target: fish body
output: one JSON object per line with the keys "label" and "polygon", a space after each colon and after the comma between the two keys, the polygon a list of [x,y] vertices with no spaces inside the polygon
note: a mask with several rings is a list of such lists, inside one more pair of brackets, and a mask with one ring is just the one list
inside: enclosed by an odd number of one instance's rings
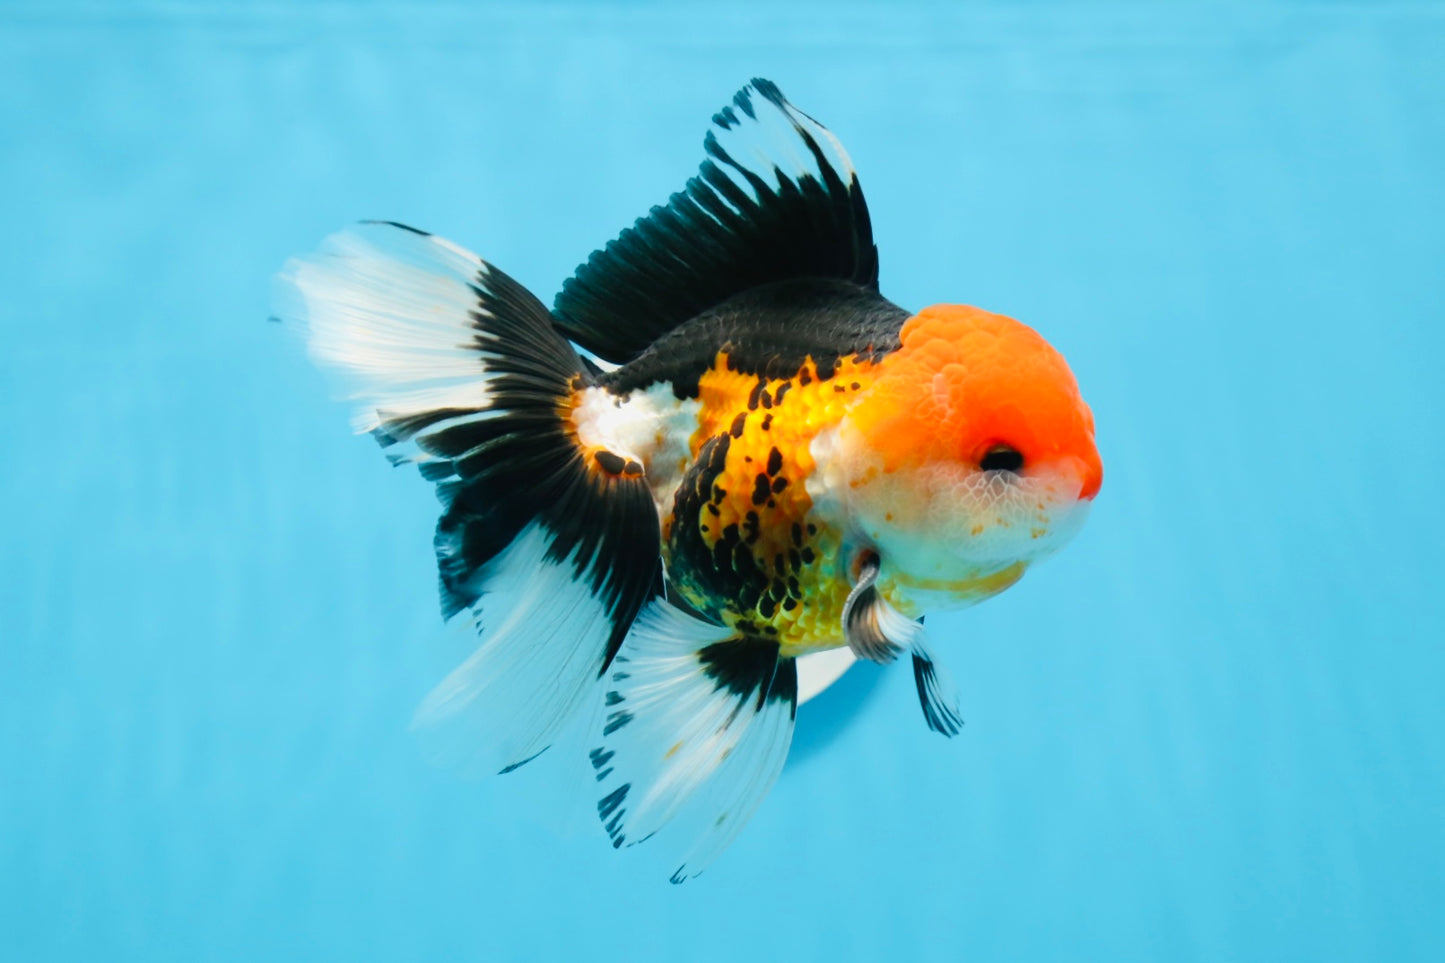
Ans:
{"label": "fish body", "polygon": [[[858,579],[857,556],[891,541],[877,586],[879,598],[910,618],[979,601],[1012,586],[1030,563],[1072,535],[1101,479],[1090,417],[1075,391],[1059,390],[1052,429],[1076,478],[1050,479],[1062,488],[976,471],[978,455],[946,430],[950,406],[987,405],[980,397],[929,397],[929,408],[910,419],[899,418],[921,399],[898,396],[897,382],[932,385],[960,357],[1004,350],[1015,364],[1048,366],[1060,358],[1028,329],[1006,318],[962,307],[932,309],[915,320],[877,294],[846,283],[805,280],[754,291],[727,304],[722,314],[689,322],[637,360],[601,378],[574,418],[588,443],[643,468],[658,505],[664,567],[670,588],[694,610],[748,635],[776,639],[785,657],[838,647],[845,605]],[[979,552],[972,565],[952,564],[922,543],[960,544],[1008,541],[1033,543]],[[902,438],[903,446],[871,445],[872,460],[846,457],[842,438],[860,433],[860,422],[884,438]],[[938,437],[953,437],[954,448],[920,460],[942,474],[925,481],[905,470],[909,459]],[[942,486],[968,486],[970,479],[985,490],[969,494],[977,510],[963,516],[951,490],[929,492]],[[1067,388],[1066,366],[1053,371],[1026,371],[1019,380]],[[983,441],[1022,436],[1022,425],[974,429]],[[815,336],[816,344],[781,344],[767,335],[797,329]],[[973,412],[996,424],[998,411]],[[611,413],[625,428],[608,431]]]}
{"label": "fish body", "polygon": [[1028,326],[978,308],[945,304],[910,313],[879,293],[877,252],[857,176],[834,136],[758,79],[715,116],[699,177],[579,267],[550,310],[498,269],[451,243],[402,225],[372,222],[333,237],[319,254],[293,261],[282,274],[277,313],[305,329],[314,358],[349,375],[359,429],[372,433],[394,462],[416,464],[444,504],[435,539],[444,616],[470,612],[479,633],[479,649],[424,702],[418,719],[456,731],[457,754],[510,771],[541,752],[596,700],[604,719],[589,757],[599,788],[598,814],[615,847],[639,842],[666,828],[686,849],[674,882],[696,874],[728,844],[775,779],[787,752],[798,697],[797,657],[846,645],[856,656],[886,663],[909,651],[926,724],[948,736],[960,727],[953,689],[921,629],[924,614],[972,604],[1006,589],[1076,532],[1102,482],[1092,417],[1063,358]]}

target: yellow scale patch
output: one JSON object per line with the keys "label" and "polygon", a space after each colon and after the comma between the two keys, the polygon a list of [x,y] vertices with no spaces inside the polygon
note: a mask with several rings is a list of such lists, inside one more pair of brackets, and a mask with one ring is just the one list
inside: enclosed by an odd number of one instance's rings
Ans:
{"label": "yellow scale patch", "polygon": [[775,604],[766,599],[755,609],[741,612],[728,605],[723,615],[728,624],[755,632],[764,625],[774,630],[784,656],[841,645],[842,606],[851,588],[837,559],[842,533],[810,513],[812,503],[804,484],[815,468],[809,445],[820,431],[837,423],[856,397],[876,377],[876,364],[844,358],[830,379],[820,381],[815,363],[809,358],[792,378],[765,380],[728,369],[727,356],[720,352],[712,368],[701,377],[699,425],[689,444],[694,458],[712,437],[732,432],[723,472],[714,483],[726,493],[713,512],[705,507],[695,519],[672,519],[677,524],[698,524],[708,548],[715,546],[729,525],[739,526],[758,566],[776,582],[791,586],[788,597]]}

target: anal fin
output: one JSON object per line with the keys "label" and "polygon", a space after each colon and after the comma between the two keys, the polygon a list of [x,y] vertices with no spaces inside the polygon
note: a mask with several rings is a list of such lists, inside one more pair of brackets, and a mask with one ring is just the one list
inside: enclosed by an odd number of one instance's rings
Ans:
{"label": "anal fin", "polygon": [[794,659],[780,657],[776,641],[743,637],[658,599],[642,611],[610,671],[601,744],[590,754],[599,787],[598,814],[615,848],[639,843],[662,831],[683,854],[671,879],[676,884],[698,874],[730,843],[770,789],[781,770],[790,745],[797,700],[797,675]]}
{"label": "anal fin", "polygon": [[876,555],[864,558],[857,583],[845,602],[843,620],[844,637],[852,654],[881,663],[893,662],[905,649],[910,650],[916,687],[926,723],[930,729],[948,737],[958,734],[963,724],[957,704],[957,691],[946,669],[935,661],[928,647],[921,620],[913,621],[892,607],[875,588],[881,566]]}

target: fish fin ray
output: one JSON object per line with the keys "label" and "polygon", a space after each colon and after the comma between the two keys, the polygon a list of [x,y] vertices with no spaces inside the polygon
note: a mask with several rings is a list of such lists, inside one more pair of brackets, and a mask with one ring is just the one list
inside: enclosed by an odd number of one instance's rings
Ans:
{"label": "fish fin ray", "polygon": [[708,157],[684,188],[591,256],[564,285],[553,306],[560,326],[570,338],[601,358],[621,364],[633,359],[663,334],[746,289],[805,277],[844,280],[877,291],[878,260],[867,207],[853,165],[835,135],[787,101],[772,82],[756,78],[715,115],[704,145]]}
{"label": "fish fin ray", "polygon": [[894,661],[922,629],[896,611],[877,590],[876,583],[881,568],[877,556],[870,556],[864,560],[858,581],[844,602],[842,621],[843,634],[849,648],[858,658],[884,664]]}
{"label": "fish fin ray", "polygon": [[[313,359],[346,375],[358,406],[357,428],[371,433],[394,463],[414,463],[435,487],[444,508],[434,536],[443,617],[470,610],[482,638],[476,651],[423,705],[418,722],[427,725],[481,715],[498,731],[499,768],[519,764],[544,748],[611,662],[639,609],[659,590],[659,519],[643,474],[606,472],[577,439],[570,408],[593,376],[540,301],[505,273],[448,241],[400,224],[366,221],[327,239],[317,253],[289,262],[277,282],[277,315],[306,335]],[[505,698],[508,685],[545,701],[550,690],[555,706]],[[511,720],[484,708],[512,706]],[[473,735],[485,745],[490,733],[482,726]]]}
{"label": "fish fin ray", "polygon": [[950,738],[958,734],[964,724],[960,714],[957,689],[947,668],[934,660],[926,645],[920,632],[912,645],[912,662],[915,682],[926,723],[931,730]]}
{"label": "fish fin ray", "polygon": [[480,298],[473,281],[489,267],[475,255],[437,237],[394,222],[362,222],[327,237],[317,252],[288,261],[278,276],[273,291],[273,316],[305,338],[310,356],[321,367],[340,374],[341,395],[353,404],[355,430],[372,433],[388,448],[398,441],[385,431],[387,421],[437,411],[476,413],[489,407],[488,369],[478,340],[486,336],[473,313]]}
{"label": "fish fin ray", "polygon": [[608,679],[608,713],[600,745],[591,755],[599,785],[598,814],[615,848],[640,843],[660,831],[685,853],[671,879],[677,883],[700,873],[727,847],[775,782],[790,746],[797,700],[797,673],[794,659],[779,657],[777,641],[741,637],[658,599],[639,616]]}
{"label": "fish fin ray", "polygon": [[476,649],[425,697],[412,720],[428,755],[438,762],[476,773],[509,772],[532,760],[557,740],[594,695],[614,622],[606,604],[586,580],[578,580],[571,557],[556,558],[556,537],[542,522],[533,520],[505,549],[482,566],[476,585],[479,597],[468,613],[479,639]]}

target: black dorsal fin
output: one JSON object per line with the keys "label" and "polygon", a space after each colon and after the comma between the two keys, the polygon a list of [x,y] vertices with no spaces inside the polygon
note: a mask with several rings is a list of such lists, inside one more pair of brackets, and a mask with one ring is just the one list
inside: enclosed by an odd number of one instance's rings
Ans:
{"label": "black dorsal fin", "polygon": [[621,365],[633,359],[661,335],[727,299],[759,285],[799,278],[835,278],[877,290],[878,261],[866,204],[855,171],[840,143],[826,128],[790,104],[772,82],[756,78],[715,115],[704,145],[709,156],[683,190],[590,257],[564,285],[554,304],[558,325],[569,338],[599,357]]}

